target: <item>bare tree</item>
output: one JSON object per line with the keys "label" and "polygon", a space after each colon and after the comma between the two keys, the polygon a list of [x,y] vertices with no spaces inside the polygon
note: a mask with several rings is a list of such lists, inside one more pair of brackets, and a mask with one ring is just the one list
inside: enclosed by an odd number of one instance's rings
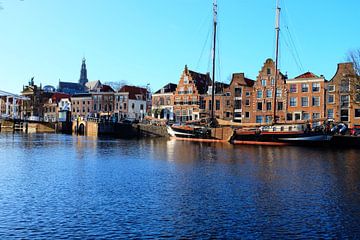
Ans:
{"label": "bare tree", "polygon": [[116,91],[121,90],[119,89],[125,85],[128,85],[128,82],[125,80],[121,80],[119,81],[115,81],[107,82],[103,83],[110,86]]}
{"label": "bare tree", "polygon": [[348,61],[353,63],[354,71],[354,72],[353,76],[350,76],[350,94],[354,101],[356,102],[360,102],[360,49],[355,49],[357,50],[352,50],[348,52],[347,57],[347,59]]}

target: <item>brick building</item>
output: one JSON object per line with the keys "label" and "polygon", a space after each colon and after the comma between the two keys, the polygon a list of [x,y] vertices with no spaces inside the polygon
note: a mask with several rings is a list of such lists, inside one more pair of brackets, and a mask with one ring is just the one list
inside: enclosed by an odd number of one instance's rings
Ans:
{"label": "brick building", "polygon": [[254,84],[252,98],[252,105],[253,113],[250,117],[250,122],[252,123],[269,124],[273,122],[274,108],[273,104],[274,100],[274,94],[276,94],[276,104],[277,105],[276,114],[278,121],[282,122],[286,120],[287,96],[286,82],[287,77],[278,71],[277,81],[276,85],[277,85],[276,93],[275,92],[275,62],[271,59],[267,59],[264,64],[260,71]]}
{"label": "brick building", "polygon": [[308,121],[313,123],[314,126],[320,125],[325,119],[326,115],[326,100],[325,96],[326,92],[326,79],[322,76],[318,76],[310,72],[307,72],[293,79],[286,80],[286,83],[288,95],[288,103],[286,111],[286,122],[304,122]]}
{"label": "brick building", "polygon": [[152,95],[152,117],[154,117],[160,119],[164,119],[173,121],[174,119],[174,111],[173,107],[174,99],[174,93],[176,90],[177,85],[172,83],[169,83],[157,91],[153,94]]}
{"label": "brick building", "polygon": [[360,97],[359,90],[360,92],[359,77],[356,73],[354,67],[353,63],[340,63],[334,76],[327,84],[327,100],[326,98],[327,117],[335,122],[342,122],[347,124],[351,128],[356,127],[360,127]]}
{"label": "brick building", "polygon": [[196,120],[200,119],[200,114],[205,112],[205,110],[200,111],[200,105],[199,107],[200,100],[200,96],[208,91],[208,88],[211,83],[211,80],[209,74],[202,74],[189,70],[186,65],[182,73],[174,95],[174,106],[175,122],[185,122],[191,120]]}

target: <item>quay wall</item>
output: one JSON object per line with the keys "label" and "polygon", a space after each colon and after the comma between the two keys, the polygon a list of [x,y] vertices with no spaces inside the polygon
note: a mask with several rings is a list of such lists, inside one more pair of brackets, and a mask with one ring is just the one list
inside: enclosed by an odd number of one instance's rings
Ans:
{"label": "quay wall", "polygon": [[169,136],[167,132],[166,126],[162,126],[146,124],[142,124],[138,123],[140,124],[136,124],[135,123],[134,128],[135,126],[140,136],[146,136],[163,137],[167,137]]}

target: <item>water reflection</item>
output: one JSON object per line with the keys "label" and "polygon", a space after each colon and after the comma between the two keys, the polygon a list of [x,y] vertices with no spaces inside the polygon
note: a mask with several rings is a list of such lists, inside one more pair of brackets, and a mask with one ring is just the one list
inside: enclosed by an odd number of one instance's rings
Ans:
{"label": "water reflection", "polygon": [[358,224],[360,217],[360,172],[359,149],[348,150],[319,148],[238,146],[215,143],[195,143],[160,139],[124,140],[45,134],[31,134],[27,135],[0,134],[0,223],[0,237],[13,236],[17,238],[54,238],[58,237],[77,238],[159,238],[163,237],[180,238],[356,238],[360,232]]}

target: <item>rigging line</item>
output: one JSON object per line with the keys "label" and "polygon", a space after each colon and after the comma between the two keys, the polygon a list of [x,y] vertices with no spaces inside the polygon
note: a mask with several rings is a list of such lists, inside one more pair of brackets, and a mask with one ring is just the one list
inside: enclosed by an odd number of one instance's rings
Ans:
{"label": "rigging line", "polygon": [[290,41],[294,49],[295,53],[296,56],[299,62],[301,70],[300,68],[301,72],[302,71],[304,70],[303,65],[301,61],[301,59],[299,55],[298,51],[292,37],[291,33],[287,27],[287,29],[290,39]]}
{"label": "rigging line", "polygon": [[[292,34],[290,30],[291,29],[295,29],[293,26],[291,19],[288,15],[287,13],[289,12],[285,3],[287,1],[282,1],[284,2],[283,6],[284,10],[284,19],[287,24],[286,25],[289,36],[293,46],[296,52],[297,58],[298,56],[298,61],[299,61],[302,68],[301,70],[303,71],[303,65],[300,56],[303,51],[300,44],[294,44],[296,43],[294,42],[299,43],[299,41],[295,31]],[[294,35],[295,37],[291,36]]]}
{"label": "rigging line", "polygon": [[209,28],[205,42],[202,48],[200,56],[197,63],[196,68],[198,70],[200,63],[201,60],[203,56],[206,46],[208,42],[211,30],[211,28]]}
{"label": "rigging line", "polygon": [[288,47],[289,51],[294,59],[295,64],[296,64],[299,69],[299,70],[304,71],[301,69],[300,62],[299,64],[297,57],[296,59],[295,54],[290,45],[288,41],[288,38],[287,40],[283,34],[282,35],[284,40],[283,43],[284,41],[287,47]]}

